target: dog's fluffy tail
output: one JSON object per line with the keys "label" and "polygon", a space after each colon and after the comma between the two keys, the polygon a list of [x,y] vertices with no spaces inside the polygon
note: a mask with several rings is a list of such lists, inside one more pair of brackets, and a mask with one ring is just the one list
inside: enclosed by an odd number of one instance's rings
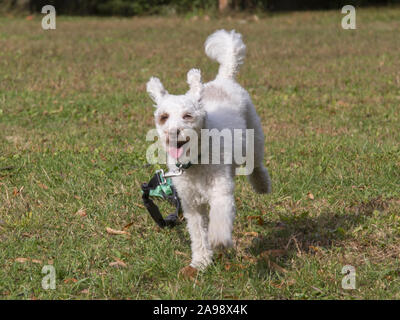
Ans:
{"label": "dog's fluffy tail", "polygon": [[205,52],[208,57],[216,61],[220,64],[219,72],[217,77],[233,79],[239,70],[239,67],[244,61],[246,51],[246,47],[242,40],[241,34],[237,33],[233,30],[229,32],[225,30],[218,30],[207,38],[205,45]]}

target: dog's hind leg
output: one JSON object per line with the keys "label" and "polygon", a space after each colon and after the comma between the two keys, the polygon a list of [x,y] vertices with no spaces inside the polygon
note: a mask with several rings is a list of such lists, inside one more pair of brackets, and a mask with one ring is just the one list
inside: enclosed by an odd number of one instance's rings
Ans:
{"label": "dog's hind leg", "polygon": [[271,184],[269,174],[267,169],[263,166],[258,166],[260,167],[255,167],[253,171],[248,177],[248,179],[256,193],[264,194],[265,193],[270,193],[271,191]]}
{"label": "dog's hind leg", "polygon": [[264,134],[262,129],[261,122],[252,103],[250,101],[247,107],[246,120],[248,129],[254,129],[254,169],[250,175],[248,175],[248,179],[251,184],[256,192],[262,194],[271,192],[271,182],[269,174],[267,168],[266,169],[263,162],[264,160]]}
{"label": "dog's hind leg", "polygon": [[211,249],[208,241],[207,224],[205,213],[206,213],[205,208],[201,207],[195,208],[187,208],[184,203],[182,203],[184,212],[184,216],[187,222],[187,225],[191,240],[192,260],[190,266],[194,268],[202,270],[203,269],[212,262],[213,253]]}

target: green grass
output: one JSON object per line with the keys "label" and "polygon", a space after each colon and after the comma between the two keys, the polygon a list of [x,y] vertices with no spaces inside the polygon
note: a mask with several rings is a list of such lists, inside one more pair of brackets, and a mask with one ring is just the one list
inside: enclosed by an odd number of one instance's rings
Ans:
{"label": "green grass", "polygon": [[[40,16],[29,19],[0,17],[0,299],[159,299],[400,299],[400,129],[400,36],[400,8],[357,10],[357,30],[342,30],[340,11],[278,14],[255,21],[250,17],[215,20],[168,18],[57,18],[57,31],[42,31]],[[266,162],[273,180],[273,194],[265,196],[254,195],[243,176],[237,179],[237,216],[234,229],[236,250],[216,257],[215,263],[194,280],[180,279],[177,272],[190,262],[190,241],[184,223],[171,230],[159,230],[141,205],[140,184],[148,180],[157,167],[145,167],[146,132],[153,127],[152,104],[145,91],[145,84],[151,75],[159,76],[169,92],[182,93],[187,90],[186,73],[192,67],[200,68],[206,81],[215,77],[217,66],[204,55],[202,42],[217,28],[233,28],[242,33],[248,48],[247,60],[237,79],[250,93],[262,120],[266,137]],[[42,266],[53,263],[57,274],[55,290],[42,290]],[[357,273],[355,290],[341,289],[343,265],[354,265]],[[109,235],[106,227],[123,230],[126,225],[126,235]],[[118,259],[125,263],[126,267],[109,266]],[[87,216],[76,214],[82,208]]]}

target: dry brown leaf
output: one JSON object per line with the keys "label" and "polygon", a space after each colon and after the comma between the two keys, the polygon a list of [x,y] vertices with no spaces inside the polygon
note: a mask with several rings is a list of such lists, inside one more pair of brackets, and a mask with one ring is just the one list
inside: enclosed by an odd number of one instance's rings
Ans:
{"label": "dry brown leaf", "polygon": [[45,190],[48,190],[48,186],[45,185],[39,182],[38,185],[39,187]]}
{"label": "dry brown leaf", "polygon": [[49,114],[54,114],[59,113],[63,111],[63,106],[62,107],[61,105],[59,109],[50,111]]}
{"label": "dry brown leaf", "polygon": [[142,204],[141,204],[134,202],[133,204],[139,207],[140,208],[146,209],[145,208]]}
{"label": "dry brown leaf", "polygon": [[32,259],[31,262],[34,263],[38,264],[42,264],[42,261],[37,259]]}
{"label": "dry brown leaf", "polygon": [[76,212],[76,215],[78,215],[82,217],[88,216],[87,215],[86,210],[82,208],[80,209]]}
{"label": "dry brown leaf", "polygon": [[123,227],[123,230],[126,230],[134,224],[133,222],[132,222],[128,224]]}
{"label": "dry brown leaf", "polygon": [[79,292],[82,294],[88,294],[89,292],[89,290],[87,289],[83,289],[83,290]]}
{"label": "dry brown leaf", "polygon": [[175,254],[178,255],[184,256],[187,257],[188,255],[186,253],[178,251],[179,250],[175,250]]}
{"label": "dry brown leaf", "polygon": [[310,191],[307,195],[308,198],[312,200],[314,200],[314,196]]}
{"label": "dry brown leaf", "polygon": [[30,260],[29,258],[19,257],[15,259],[15,262],[24,263],[30,261]]}
{"label": "dry brown leaf", "polygon": [[229,263],[224,266],[224,267],[226,271],[229,271],[231,267],[231,263],[230,265]]}
{"label": "dry brown leaf", "polygon": [[284,284],[284,280],[282,280],[281,283],[278,284],[273,282],[269,283],[274,287],[280,289],[282,288]]}
{"label": "dry brown leaf", "polygon": [[290,280],[286,281],[286,285],[289,286],[291,286],[295,284],[296,282],[296,280],[292,279],[288,279]]}
{"label": "dry brown leaf", "polygon": [[70,283],[76,283],[78,280],[74,278],[67,278],[69,279],[64,279],[64,281],[63,282],[67,284]]}
{"label": "dry brown leaf", "polygon": [[250,256],[243,256],[242,258],[245,260],[250,261],[252,263],[256,263],[257,261],[258,260],[254,257]]}
{"label": "dry brown leaf", "polygon": [[116,267],[122,267],[126,268],[127,266],[128,265],[121,260],[116,258],[115,257],[116,261],[110,263],[109,266]]}
{"label": "dry brown leaf", "polygon": [[244,235],[247,236],[257,237],[258,235],[258,233],[256,232],[245,232]]}
{"label": "dry brown leaf", "polygon": [[256,220],[259,225],[264,225],[264,219],[263,221],[262,217],[258,216],[248,216],[247,219],[250,220]]}
{"label": "dry brown leaf", "polygon": [[183,268],[179,271],[179,272],[178,276],[182,276],[185,279],[195,280],[196,276],[198,272],[199,271],[195,268],[191,266],[187,266]]}
{"label": "dry brown leaf", "polygon": [[126,231],[121,230],[117,230],[107,227],[106,229],[107,233],[114,235],[121,235],[128,234],[128,232]]}
{"label": "dry brown leaf", "polygon": [[338,100],[340,101],[337,101],[337,105],[339,106],[346,107],[350,105],[346,102],[342,100]]}

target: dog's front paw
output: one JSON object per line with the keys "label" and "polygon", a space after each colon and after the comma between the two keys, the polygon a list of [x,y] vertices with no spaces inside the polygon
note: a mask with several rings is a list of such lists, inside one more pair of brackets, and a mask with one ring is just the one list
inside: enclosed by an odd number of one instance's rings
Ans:
{"label": "dog's front paw", "polygon": [[190,266],[200,270],[204,270],[208,265],[212,263],[213,252],[210,248],[208,244],[203,246],[195,246],[192,242],[192,260]]}
{"label": "dog's front paw", "polygon": [[202,271],[206,269],[206,267],[212,263],[212,255],[210,254],[206,254],[205,256],[199,257],[194,258],[191,263],[190,266],[198,270]]}

